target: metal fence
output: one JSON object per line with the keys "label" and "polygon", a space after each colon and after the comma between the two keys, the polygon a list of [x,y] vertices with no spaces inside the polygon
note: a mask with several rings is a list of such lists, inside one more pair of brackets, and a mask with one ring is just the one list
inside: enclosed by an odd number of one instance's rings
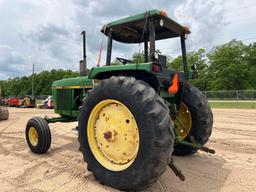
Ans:
{"label": "metal fence", "polygon": [[[224,90],[220,91],[202,91],[205,96],[210,100],[256,100],[256,90]],[[42,100],[46,99],[49,95],[38,95],[34,97],[38,100]],[[25,96],[21,97],[18,99],[23,99],[24,97]],[[5,97],[8,98],[10,97]]]}
{"label": "metal fence", "polygon": [[221,91],[202,91],[205,96],[210,100],[256,100],[256,90],[225,90]]}

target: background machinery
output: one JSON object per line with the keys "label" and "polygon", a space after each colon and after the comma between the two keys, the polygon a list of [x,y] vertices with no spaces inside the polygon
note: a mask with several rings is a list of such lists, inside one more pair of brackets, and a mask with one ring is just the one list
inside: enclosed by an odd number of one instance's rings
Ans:
{"label": "background machinery", "polygon": [[18,107],[19,105],[19,98],[17,97],[11,97],[7,99],[6,104],[8,107]]}
{"label": "background machinery", "polygon": [[54,107],[53,99],[52,96],[48,96],[47,98],[42,101],[42,104],[39,104],[37,107],[37,108],[42,109],[53,109]]}
{"label": "background machinery", "polygon": [[3,106],[4,104],[2,100],[2,93],[1,84],[0,86],[0,121],[3,120],[7,120],[9,117],[9,112],[7,107]]}
{"label": "background machinery", "polygon": [[18,107],[25,108],[35,108],[36,106],[36,99],[32,96],[26,95],[21,101],[19,105],[18,106]]}

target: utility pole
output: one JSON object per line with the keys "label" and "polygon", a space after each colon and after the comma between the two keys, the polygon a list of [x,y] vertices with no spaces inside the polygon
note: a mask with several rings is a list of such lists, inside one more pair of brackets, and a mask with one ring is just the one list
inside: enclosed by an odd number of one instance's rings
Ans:
{"label": "utility pole", "polygon": [[1,83],[0,85],[0,104],[1,102],[2,96],[2,92]]}
{"label": "utility pole", "polygon": [[32,97],[34,97],[34,65],[33,63],[32,72]]}

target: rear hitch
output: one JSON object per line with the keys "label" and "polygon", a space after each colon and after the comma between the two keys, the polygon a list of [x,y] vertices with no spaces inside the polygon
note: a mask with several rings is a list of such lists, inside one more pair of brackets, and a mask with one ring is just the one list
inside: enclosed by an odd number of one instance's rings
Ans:
{"label": "rear hitch", "polygon": [[[192,142],[189,142],[182,140],[177,139],[176,142],[177,143],[183,145],[189,146],[189,147],[193,148],[206,152],[206,153],[215,154],[215,150],[213,149],[211,149],[202,145],[198,144],[194,142],[190,143]],[[193,142],[193,137],[192,140]]]}
{"label": "rear hitch", "polygon": [[215,150],[213,149],[207,148],[209,147],[202,146],[198,149],[207,153],[214,154],[215,154]]}
{"label": "rear hitch", "polygon": [[172,157],[170,162],[169,165],[169,166],[175,174],[176,176],[180,178],[181,181],[185,181],[185,177],[182,173],[182,171],[178,168],[173,159]]}

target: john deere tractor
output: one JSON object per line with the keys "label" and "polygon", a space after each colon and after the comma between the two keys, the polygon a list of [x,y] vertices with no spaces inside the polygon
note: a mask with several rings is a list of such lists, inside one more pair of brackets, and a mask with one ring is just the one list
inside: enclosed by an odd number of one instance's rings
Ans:
{"label": "john deere tractor", "polygon": [[[92,172],[97,180],[101,183],[122,190],[138,190],[143,189],[156,181],[165,170],[168,165],[181,180],[185,180],[184,176],[172,159],[172,155],[179,155],[183,156],[193,154],[200,150],[211,153],[215,151],[204,146],[212,133],[213,117],[211,109],[206,98],[197,88],[190,84],[189,80],[196,76],[195,66],[190,70],[188,70],[185,41],[187,36],[190,32],[189,28],[181,25],[168,17],[166,12],[158,10],[152,10],[111,22],[103,26],[101,32],[108,38],[106,64],[102,66],[93,67],[86,77],[86,69],[85,32],[83,32],[84,58],[80,63],[81,76],[76,78],[63,79],[53,83],[52,88],[55,110],[60,116],[56,118],[43,118],[35,117],[29,120],[26,127],[26,138],[28,145],[32,152],[40,154],[47,152],[51,144],[51,134],[48,124],[56,122],[67,122],[78,121],[78,138],[80,145],[80,149],[87,164],[87,169]],[[167,57],[156,52],[156,41],[170,38],[180,38],[183,63],[183,71],[178,71],[167,68]],[[113,40],[123,43],[132,44],[144,44],[144,62],[140,63],[133,62],[126,58],[116,58],[121,65],[111,65]]]}

